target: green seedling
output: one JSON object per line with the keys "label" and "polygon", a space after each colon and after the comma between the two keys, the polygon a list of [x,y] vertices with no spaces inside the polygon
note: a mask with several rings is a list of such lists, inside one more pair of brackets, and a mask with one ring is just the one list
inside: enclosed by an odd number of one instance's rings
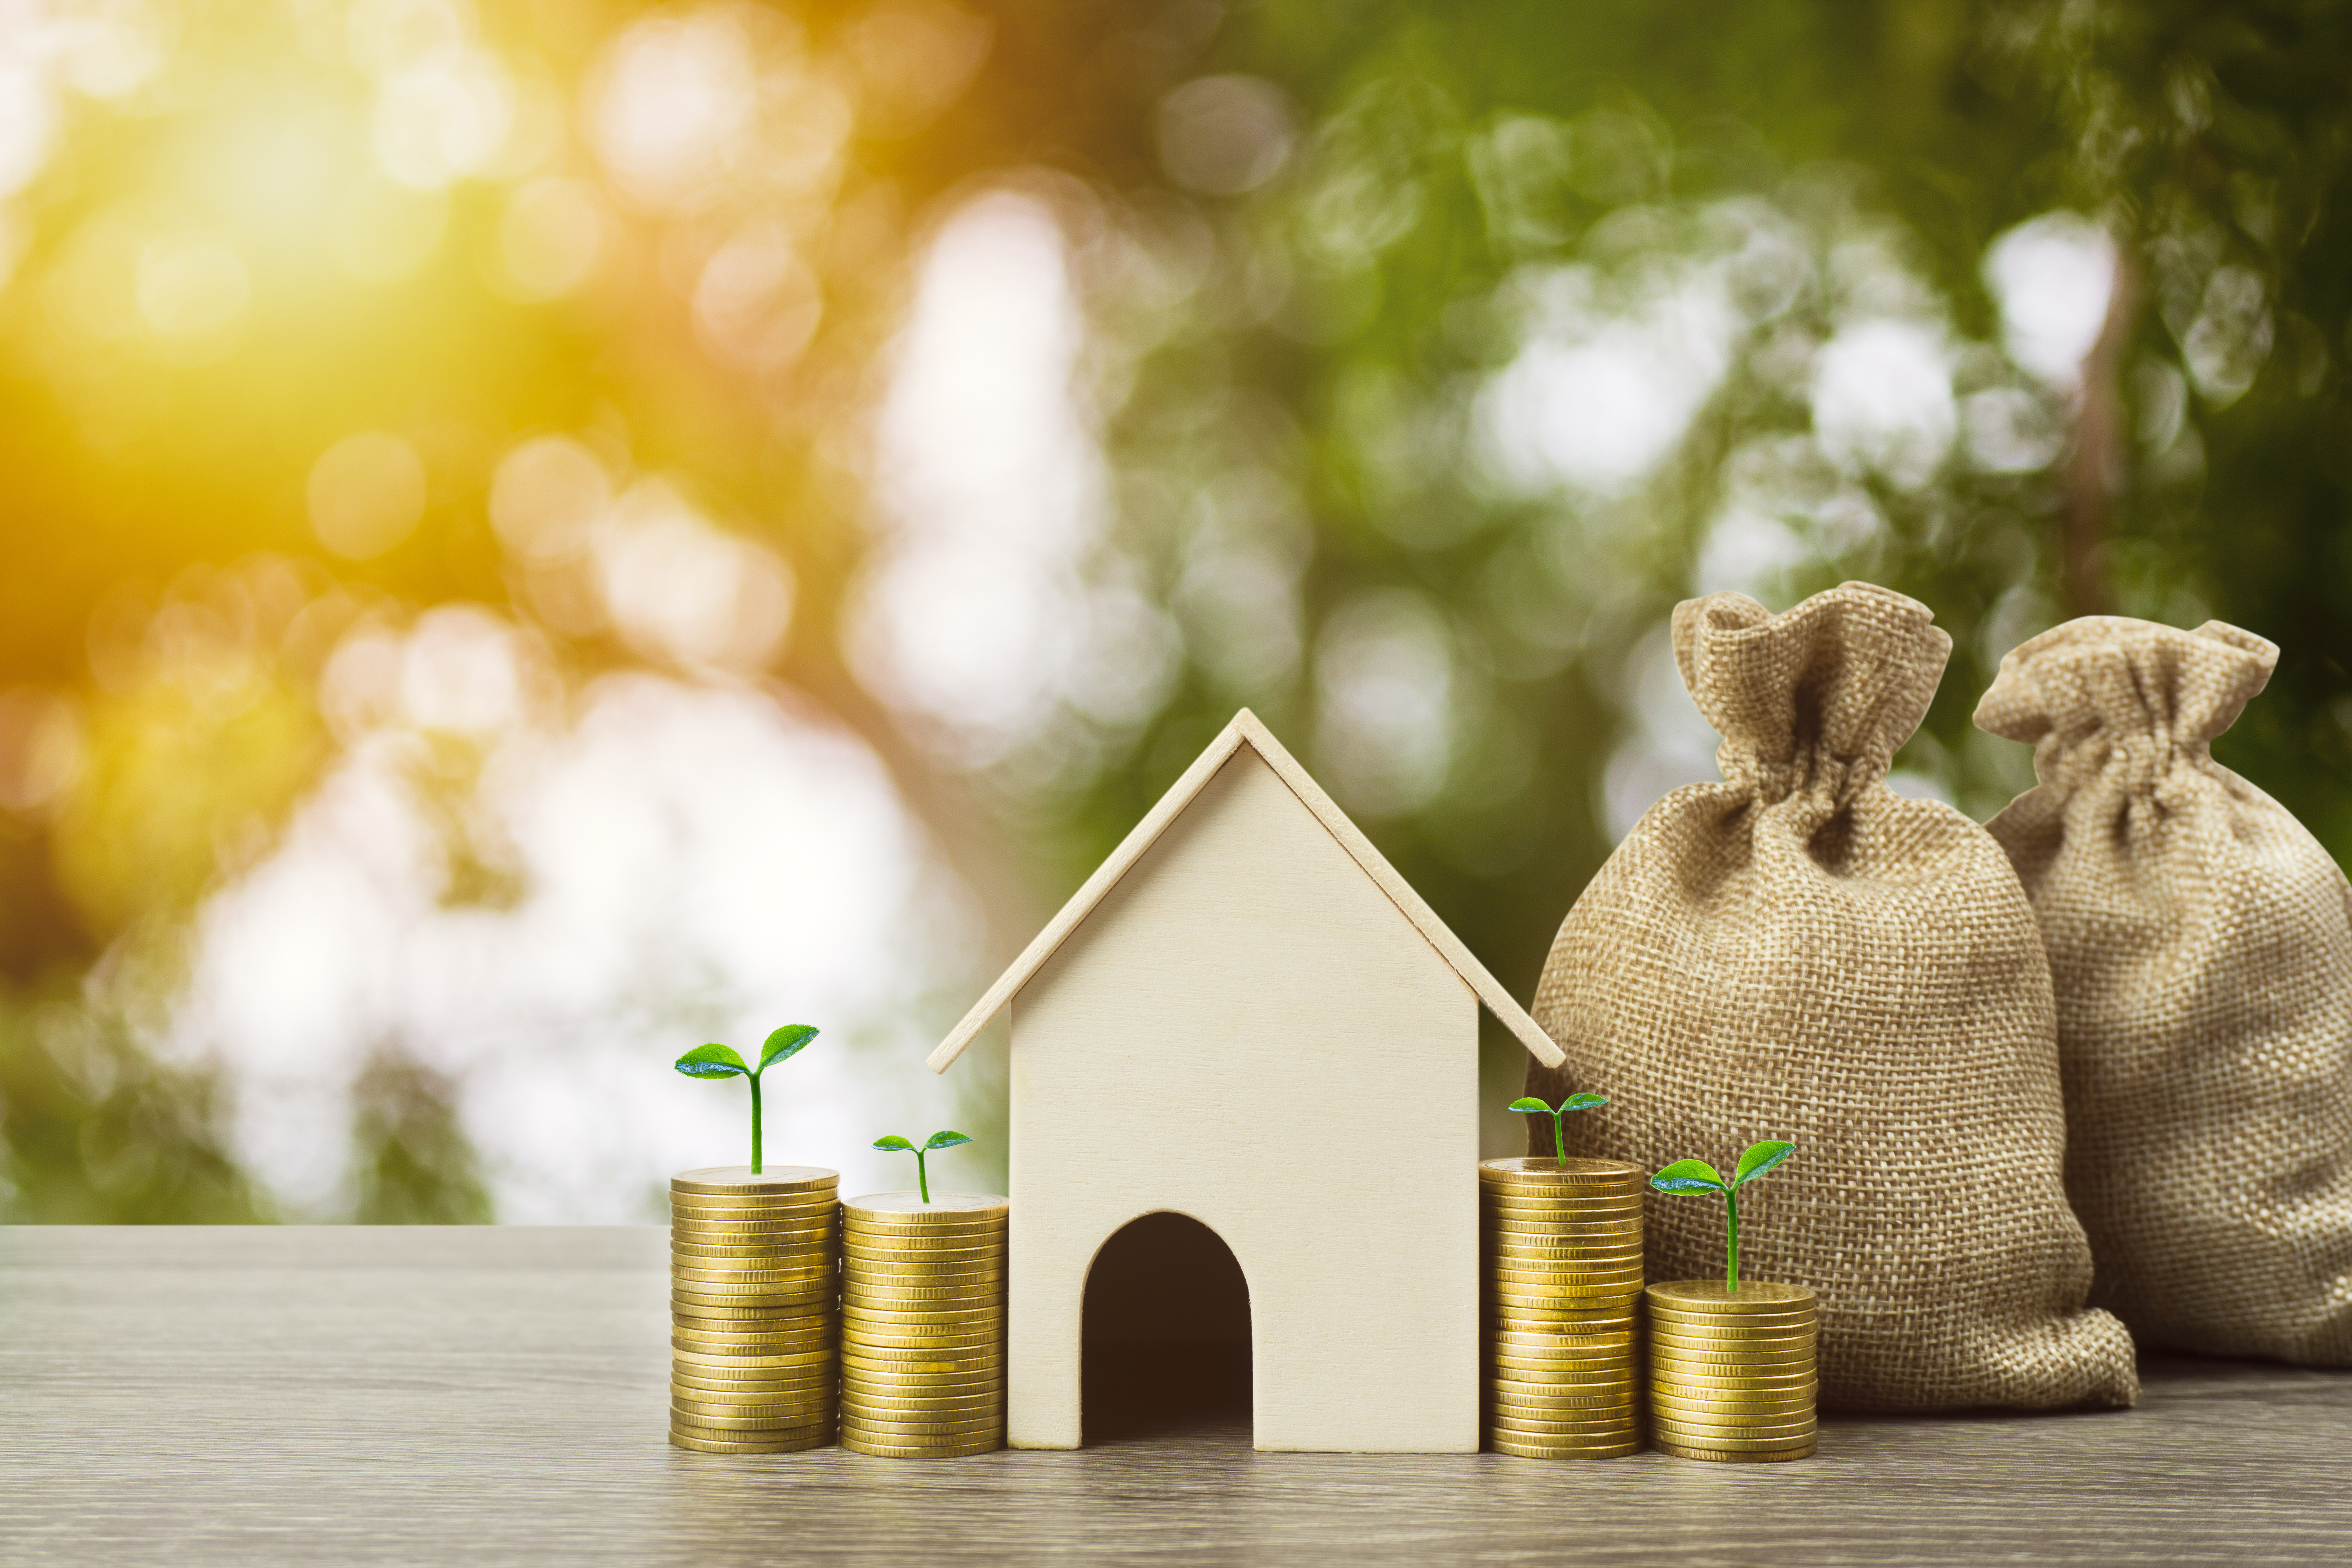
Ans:
{"label": "green seedling", "polygon": [[901,1136],[888,1135],[877,1140],[872,1146],[879,1150],[913,1152],[918,1160],[919,1190],[922,1203],[929,1204],[926,1163],[929,1152],[971,1142],[971,1138],[959,1131],[942,1131],[933,1133],[920,1148]]}
{"label": "green seedling", "polygon": [[1725,1202],[1727,1231],[1727,1290],[1736,1294],[1738,1288],[1738,1228],[1737,1190],[1742,1185],[1770,1172],[1793,1152],[1793,1142],[1771,1139],[1752,1144],[1740,1157],[1733,1177],[1727,1183],[1712,1166],[1701,1161],[1686,1159],[1671,1163],[1652,1176],[1651,1184],[1655,1190],[1679,1196],[1719,1193]]}
{"label": "green seedling", "polygon": [[1566,1159],[1564,1139],[1564,1118],[1566,1113],[1593,1109],[1609,1103],[1605,1097],[1594,1093],[1580,1092],[1569,1096],[1556,1108],[1537,1098],[1524,1097],[1510,1103],[1508,1107],[1512,1111],[1530,1114],[1540,1113],[1550,1115],[1554,1120],[1556,1158],[1564,1164]]}
{"label": "green seedling", "polygon": [[724,1044],[709,1043],[689,1050],[674,1064],[679,1073],[699,1078],[719,1078],[740,1075],[750,1081],[751,1114],[751,1172],[755,1174],[762,1173],[761,1075],[772,1065],[791,1058],[820,1033],[812,1026],[793,1025],[778,1028],[766,1038],[757,1068],[748,1065],[735,1050]]}

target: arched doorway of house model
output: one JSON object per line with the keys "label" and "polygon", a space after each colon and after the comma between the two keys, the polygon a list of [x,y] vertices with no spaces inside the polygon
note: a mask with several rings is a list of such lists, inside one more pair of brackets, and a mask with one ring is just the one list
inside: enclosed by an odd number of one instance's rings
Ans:
{"label": "arched doorway of house model", "polygon": [[1082,1334],[1082,1441],[1088,1445],[1179,1433],[1231,1437],[1245,1447],[1252,1441],[1250,1302],[1246,1280],[1230,1248],[1209,1226],[1184,1214],[1160,1212],[1141,1215],[1118,1231],[1099,1248],[1087,1279]]}

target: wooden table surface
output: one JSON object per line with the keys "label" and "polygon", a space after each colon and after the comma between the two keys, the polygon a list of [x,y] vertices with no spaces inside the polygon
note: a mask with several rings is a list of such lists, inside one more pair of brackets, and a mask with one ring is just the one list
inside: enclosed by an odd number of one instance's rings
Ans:
{"label": "wooden table surface", "polygon": [[2094,1415],[1827,1420],[1814,1461],[1753,1468],[1683,1462],[1653,1453],[1601,1463],[1545,1463],[1497,1456],[1258,1455],[1237,1426],[1064,1453],[1010,1452],[949,1461],[882,1461],[836,1448],[760,1458],[687,1454],[666,1445],[666,1243],[659,1228],[57,1228],[0,1230],[0,1563],[2330,1563],[2352,1560],[2352,1373],[2221,1363],[2150,1361],[2139,1410]]}

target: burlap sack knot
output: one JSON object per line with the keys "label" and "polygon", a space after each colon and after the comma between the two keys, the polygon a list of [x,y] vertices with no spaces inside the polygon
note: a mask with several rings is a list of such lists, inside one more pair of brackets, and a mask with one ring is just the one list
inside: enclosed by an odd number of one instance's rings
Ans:
{"label": "burlap sack knot", "polygon": [[[1719,594],[1680,605],[1672,625],[1679,665],[1696,704],[1725,737],[1717,757],[1727,782],[1675,790],[1648,812],[1578,899],[1555,942],[1533,1012],[1569,1056],[1565,1070],[1532,1069],[1529,1091],[1552,1098],[1579,1088],[1611,1094],[1610,1107],[1573,1119],[1578,1152],[1659,1165],[1689,1155],[1724,1163],[1760,1137],[1794,1139],[1797,1156],[1743,1197],[1743,1276],[1811,1286],[1822,1300],[1821,1396],[1824,1406],[1878,1410],[2132,1404],[2137,1391],[2133,1346],[2116,1319],[2085,1307],[2091,1257],[2061,1186],[2064,1131],[2048,967],[2027,901],[1998,845],[1950,806],[1897,796],[1884,785],[1893,756],[1927,713],[1950,647],[1924,605],[1872,584],[1848,583],[1775,616],[1745,595]],[[1720,1205],[1654,1194],[1646,1205],[1650,1279],[1721,1278],[1724,1268]]]}
{"label": "burlap sack knot", "polygon": [[2274,801],[2212,760],[2208,749],[2267,683],[2280,651],[2264,638],[2215,621],[2190,632],[2121,617],[2084,617],[2032,639],[2007,656],[1975,719],[1988,731],[2035,744],[2038,784],[1990,823],[2035,904],[2054,974],[2069,1128],[2067,1184],[2097,1259],[2094,1300],[2113,1308],[2147,1342],[2213,1353],[2262,1355],[2320,1364],[2352,1364],[2352,920],[2346,880],[2322,846]]}

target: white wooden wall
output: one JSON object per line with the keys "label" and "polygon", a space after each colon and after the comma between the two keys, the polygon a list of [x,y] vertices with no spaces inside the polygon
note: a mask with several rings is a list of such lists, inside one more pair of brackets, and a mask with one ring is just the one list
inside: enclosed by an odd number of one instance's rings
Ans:
{"label": "white wooden wall", "polygon": [[1130,1218],[1164,1208],[1201,1219],[1232,1247],[1251,1288],[1255,1447],[1274,1450],[1471,1452],[1479,1447],[1477,1002],[1474,994],[1265,763],[1243,746],[1020,992],[1013,1005],[1007,1424],[1013,1447],[1068,1448],[1081,1441],[1080,1342],[1086,1274],[1097,1247]]}

